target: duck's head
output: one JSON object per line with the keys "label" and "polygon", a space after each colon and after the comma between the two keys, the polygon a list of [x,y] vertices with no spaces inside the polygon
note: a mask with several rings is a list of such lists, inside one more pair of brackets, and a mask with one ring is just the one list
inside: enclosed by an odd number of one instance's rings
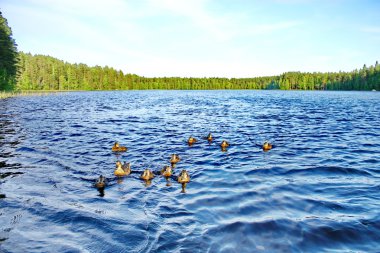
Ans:
{"label": "duck's head", "polygon": [[115,142],[114,145],[115,148],[118,148],[120,146],[118,142]]}
{"label": "duck's head", "polygon": [[227,141],[223,140],[220,146],[223,148],[227,148],[229,145],[229,143]]}
{"label": "duck's head", "polygon": [[116,168],[121,168],[122,167],[122,163],[120,161],[116,161]]}
{"label": "duck's head", "polygon": [[161,174],[165,177],[170,177],[172,174],[172,168],[169,166],[164,166],[162,170],[161,169]]}
{"label": "duck's head", "polygon": [[152,171],[148,169],[145,169],[141,175],[141,179],[146,180],[150,180],[154,178],[154,175]]}
{"label": "duck's head", "polygon": [[107,181],[106,183],[106,178],[102,175],[100,175],[95,184],[96,188],[100,189],[104,189],[106,185]]}

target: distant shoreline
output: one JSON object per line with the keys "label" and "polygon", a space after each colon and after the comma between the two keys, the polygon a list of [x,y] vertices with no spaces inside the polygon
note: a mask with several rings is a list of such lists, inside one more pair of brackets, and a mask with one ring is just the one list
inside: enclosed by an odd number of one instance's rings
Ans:
{"label": "distant shoreline", "polygon": [[127,89],[125,90],[33,90],[11,91],[0,91],[0,99],[4,99],[12,97],[33,96],[44,96],[52,94],[64,93],[71,92],[94,92],[117,91],[226,91],[230,90],[237,91],[277,91],[296,92],[300,92],[304,91],[311,92],[376,92],[376,90],[369,91],[367,90],[307,90],[295,89],[291,90],[271,89],[272,90],[267,89],[263,90],[264,89],[205,89],[199,90],[193,89],[195,90],[179,89],[133,89],[129,90]]}

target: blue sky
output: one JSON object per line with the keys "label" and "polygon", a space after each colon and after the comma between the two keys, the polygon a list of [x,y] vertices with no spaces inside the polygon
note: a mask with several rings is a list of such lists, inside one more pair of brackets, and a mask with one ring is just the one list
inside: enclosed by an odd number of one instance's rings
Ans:
{"label": "blue sky", "polygon": [[157,76],[228,77],[250,77],[280,74],[287,71],[321,72],[336,71],[349,71],[373,64],[380,59],[380,1],[375,0],[197,0],[57,0],[1,0],[0,9],[11,27],[20,51],[49,55],[73,63],[84,63],[92,66],[97,65],[114,67],[123,71],[149,77]]}

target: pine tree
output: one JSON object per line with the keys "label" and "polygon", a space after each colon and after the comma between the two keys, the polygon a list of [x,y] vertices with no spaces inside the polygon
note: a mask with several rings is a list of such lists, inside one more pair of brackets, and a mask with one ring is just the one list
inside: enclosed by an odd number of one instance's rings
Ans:
{"label": "pine tree", "polygon": [[16,80],[17,68],[16,63],[17,65],[17,46],[14,39],[12,37],[12,33],[11,29],[8,25],[7,20],[3,17],[0,11],[0,90],[10,90],[15,88]]}

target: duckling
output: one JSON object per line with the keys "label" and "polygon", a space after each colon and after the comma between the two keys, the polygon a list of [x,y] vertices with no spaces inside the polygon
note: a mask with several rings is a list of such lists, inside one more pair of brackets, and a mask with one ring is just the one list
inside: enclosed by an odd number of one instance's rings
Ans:
{"label": "duckling", "polygon": [[180,161],[180,159],[179,155],[175,154],[172,154],[171,157],[170,162],[173,166],[174,165]]}
{"label": "duckling", "polygon": [[197,141],[194,137],[190,136],[188,140],[188,145],[190,146],[197,142]]}
{"label": "duckling", "polygon": [[120,146],[118,142],[115,142],[112,148],[112,151],[115,152],[123,152],[127,151],[127,147],[123,146]]}
{"label": "duckling", "polygon": [[190,177],[187,171],[186,170],[182,170],[178,177],[178,182],[182,184],[182,192],[185,192],[186,187],[187,183],[191,182],[190,181]]}
{"label": "duckling", "polygon": [[95,187],[100,190],[105,188],[107,184],[107,182],[106,178],[102,175],[101,174],[97,180],[96,179]]}
{"label": "duckling", "polygon": [[208,142],[212,142],[213,138],[211,134],[210,132],[206,138],[208,141]]}
{"label": "duckling", "polygon": [[141,174],[140,178],[146,181],[148,181],[154,178],[154,175],[152,171],[148,169],[145,169],[143,173]]}
{"label": "duckling", "polygon": [[120,164],[122,163],[118,161],[116,163],[116,168],[114,172],[114,175],[120,177],[129,175],[131,173],[130,164],[128,163],[124,163],[124,165]]}
{"label": "duckling", "polygon": [[272,149],[272,144],[271,144],[267,141],[265,141],[262,147],[262,148],[264,151],[268,151],[268,150]]}
{"label": "duckling", "polygon": [[161,169],[161,174],[165,177],[170,177],[172,174],[172,168],[169,166],[164,166],[162,170]]}
{"label": "duckling", "polygon": [[220,146],[221,146],[222,149],[227,149],[225,148],[229,147],[229,143],[227,141],[223,140]]}

